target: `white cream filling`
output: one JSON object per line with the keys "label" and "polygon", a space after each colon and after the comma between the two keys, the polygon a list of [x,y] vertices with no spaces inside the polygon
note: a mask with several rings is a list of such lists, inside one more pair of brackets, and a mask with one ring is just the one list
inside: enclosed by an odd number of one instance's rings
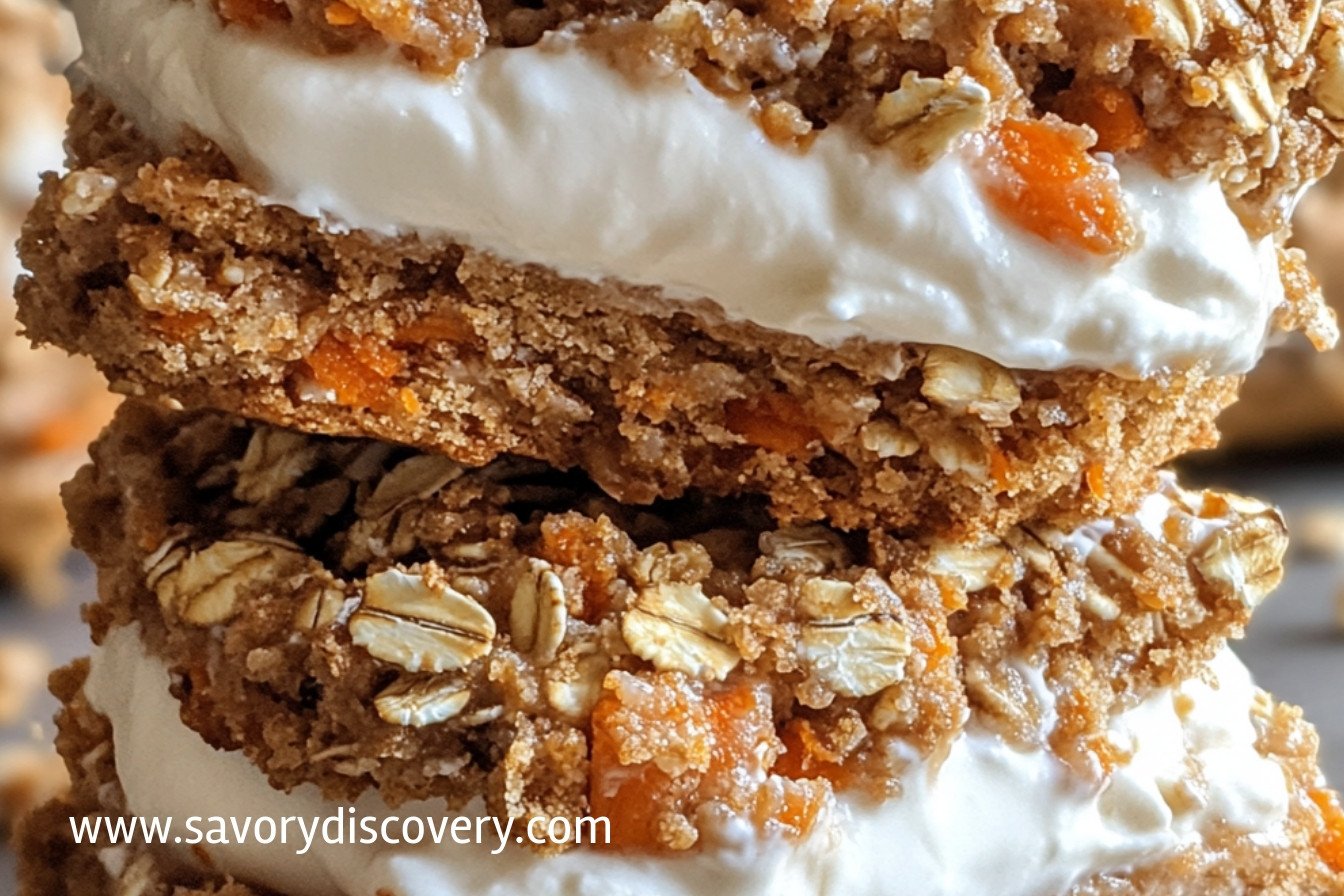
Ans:
{"label": "white cream filling", "polygon": [[452,236],[515,260],[546,264],[567,275],[659,286],[676,298],[711,297],[732,317],[835,345],[850,337],[955,345],[1019,368],[1055,369],[1077,366],[1138,375],[1207,361],[1216,372],[1249,370],[1263,349],[1271,310],[1282,297],[1272,242],[1252,243],[1210,178],[1164,179],[1138,163],[1122,166],[1120,180],[1143,243],[1116,265],[1050,245],[999,216],[983,199],[966,153],[952,153],[920,174],[836,126],[824,131],[805,154],[770,144],[746,110],[711,94],[689,75],[637,86],[566,36],[554,35],[535,48],[489,50],[454,82],[423,76],[387,53],[319,58],[240,27],[223,27],[201,0],[72,0],[87,49],[80,70],[146,132],[170,144],[187,124],[217,143],[271,199],[339,227]]}
{"label": "white cream filling", "polygon": [[[1060,545],[1085,557],[1093,552],[1106,536],[1115,531],[1118,521],[1122,519],[1136,525],[1152,537],[1165,540],[1164,524],[1177,505],[1189,511],[1188,520],[1193,525],[1192,538],[1196,549],[1205,544],[1219,532],[1229,527],[1233,521],[1227,516],[1203,516],[1204,496],[1202,492],[1185,490],[1180,487],[1176,476],[1172,471],[1159,471],[1159,488],[1146,497],[1134,513],[1118,518],[1111,517],[1095,520],[1079,526],[1064,536]],[[1256,503],[1247,499],[1241,499],[1247,506]]]}
{"label": "white cream filling", "polygon": [[[1230,651],[1223,651],[1208,670],[1217,686],[1196,682],[1156,694],[1115,721],[1111,736],[1135,754],[1101,789],[1079,780],[1045,750],[1019,751],[974,726],[956,740],[939,768],[916,759],[903,779],[904,795],[877,804],[842,796],[829,825],[798,845],[760,839],[737,826],[722,830],[711,848],[670,858],[575,850],[548,859],[513,846],[495,857],[488,846],[322,846],[296,857],[293,846],[210,846],[208,854],[216,870],[296,896],[373,896],[381,887],[402,896],[528,893],[532,896],[732,893],[749,896],[1035,896],[1059,892],[1097,872],[1119,871],[1169,855],[1222,825],[1276,839],[1288,812],[1288,785],[1281,766],[1257,753],[1251,707],[1257,695],[1248,673]],[[329,816],[340,809],[308,784],[284,795],[240,754],[214,751],[181,723],[164,664],[146,656],[136,627],[113,630],[95,654],[85,692],[94,708],[111,719],[119,778],[132,814],[168,816]],[[416,803],[395,810],[399,814],[442,815],[441,803]],[[368,794],[357,806],[364,816],[389,812]],[[1189,784],[1202,771],[1205,787]]]}
{"label": "white cream filling", "polygon": [[[1158,490],[1146,497],[1135,513],[1124,517],[1095,520],[1057,537],[1041,531],[1052,546],[1072,551],[1086,559],[1098,550],[1104,538],[1114,532],[1120,519],[1136,525],[1149,535],[1163,542],[1168,540],[1164,525],[1177,510],[1183,525],[1188,528],[1190,542],[1188,550],[1193,557],[1198,555],[1237,520],[1249,515],[1278,515],[1278,510],[1254,500],[1226,493],[1223,498],[1235,512],[1228,514],[1223,506],[1211,514],[1206,491],[1186,491],[1179,486],[1175,474],[1169,471],[1160,471]],[[1248,572],[1242,560],[1229,553],[1224,571],[1230,581],[1237,582],[1236,591],[1249,609],[1257,606],[1267,594],[1263,589],[1248,587]],[[1111,610],[1102,612],[1117,613],[1119,609],[1112,606]]]}

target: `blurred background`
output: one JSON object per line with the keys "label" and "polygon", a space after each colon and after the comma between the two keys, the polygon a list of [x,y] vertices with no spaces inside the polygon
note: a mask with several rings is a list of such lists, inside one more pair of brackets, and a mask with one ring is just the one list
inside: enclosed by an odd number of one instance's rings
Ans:
{"label": "blurred background", "polygon": [[[77,607],[93,595],[92,576],[86,565],[71,557],[57,490],[83,460],[84,447],[111,413],[114,401],[92,367],[52,350],[34,351],[19,335],[10,288],[19,272],[14,247],[21,221],[37,189],[39,172],[62,167],[62,126],[69,103],[68,87],[58,73],[79,54],[71,18],[41,0],[0,0],[0,838],[6,838],[16,816],[61,791],[66,774],[51,745],[54,702],[44,692],[48,669],[84,652]],[[0,894],[15,893],[12,857],[0,846]]]}
{"label": "blurred background", "polygon": [[[84,449],[116,404],[91,366],[49,350],[34,351],[18,334],[9,286],[18,272],[12,247],[25,209],[37,189],[39,172],[61,167],[61,127],[69,99],[64,80],[56,74],[78,54],[69,17],[43,0],[0,0],[0,843],[17,815],[61,790],[65,774],[51,747],[54,701],[44,692],[47,671],[87,652],[87,635],[79,619],[79,605],[92,599],[96,590],[89,564],[69,551],[57,488],[84,459]],[[1304,707],[1321,732],[1324,767],[1337,785],[1344,782],[1344,572],[1344,352],[1315,353],[1302,340],[1276,347],[1246,384],[1242,401],[1223,418],[1224,443],[1217,451],[1184,460],[1179,466],[1188,485],[1218,485],[1277,502],[1284,509],[1294,541],[1287,579],[1278,593],[1263,605],[1239,651],[1264,687]],[[1298,238],[1334,307],[1344,312],[1344,172],[1343,168],[1305,197],[1297,214]],[[13,858],[0,844],[0,895],[14,892]]]}

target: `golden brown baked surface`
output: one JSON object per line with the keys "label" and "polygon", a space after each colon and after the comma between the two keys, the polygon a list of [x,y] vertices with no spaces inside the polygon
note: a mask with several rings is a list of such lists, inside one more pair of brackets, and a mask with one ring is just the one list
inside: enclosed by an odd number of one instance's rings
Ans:
{"label": "golden brown baked surface", "polygon": [[[778,519],[790,523],[827,519],[837,527],[932,531],[1002,531],[1024,519],[1052,517],[1063,523],[1128,511],[1155,485],[1154,468],[1178,454],[1214,443],[1213,418],[1234,394],[1236,377],[1210,378],[1197,370],[1136,381],[1091,371],[1013,372],[958,350],[917,345],[849,344],[835,351],[798,337],[716,319],[714,313],[618,284],[565,280],[542,268],[513,266],[463,246],[330,233],[288,209],[260,205],[223,159],[206,149],[166,159],[128,130],[105,105],[87,97],[73,117],[74,170],[63,179],[48,179],[23,241],[24,258],[36,275],[19,286],[20,315],[33,338],[92,356],[120,391],[212,407],[315,432],[370,436],[435,450],[472,466],[509,453],[585,471],[618,501],[646,502],[699,489],[715,494],[764,493]],[[1310,309],[1310,290],[1295,290],[1291,313]]]}

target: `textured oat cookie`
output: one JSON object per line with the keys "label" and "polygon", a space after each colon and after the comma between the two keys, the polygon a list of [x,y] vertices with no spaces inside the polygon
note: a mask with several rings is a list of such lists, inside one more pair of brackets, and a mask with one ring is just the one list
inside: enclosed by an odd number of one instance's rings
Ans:
{"label": "textured oat cookie", "polygon": [[[1252,835],[1224,835],[1171,857],[1131,871],[1100,874],[1059,896],[1242,896],[1250,892],[1266,896],[1337,896],[1344,891],[1344,818],[1329,792],[1320,790],[1316,734],[1295,708],[1267,701],[1257,714],[1258,750],[1281,764],[1292,789],[1290,812],[1283,838],[1269,839]],[[81,692],[86,666],[81,662],[55,676],[55,689],[66,705],[59,719],[59,743],[75,782],[71,793],[46,805],[24,823],[20,843],[20,896],[270,896],[242,884],[167,865],[141,843],[116,848],[72,843],[71,818],[121,815],[126,811],[117,781],[108,722],[89,707]]]}
{"label": "textured oat cookie", "polygon": [[[461,246],[334,234],[284,208],[260,205],[224,160],[206,149],[166,159],[128,130],[106,106],[87,96],[73,118],[73,171],[47,181],[22,245],[34,277],[20,285],[21,315],[33,338],[92,356],[120,389],[331,434],[371,436],[429,448],[473,466],[507,453],[583,470],[618,500],[641,503],[698,489],[717,494],[762,493],[783,523],[826,520],[842,528],[1002,531],[1023,519],[1050,517],[1066,522],[1127,511],[1155,485],[1154,468],[1177,454],[1213,444],[1212,418],[1232,399],[1237,377],[1209,377],[1198,370],[1134,381],[1096,371],[1014,372],[951,348],[853,343],[832,351],[801,337],[716,320],[709,310],[656,300],[645,290],[561,279],[542,268],[512,266]],[[1308,313],[1312,302],[1304,280],[1290,278],[1296,303],[1284,313]]]}
{"label": "textured oat cookie", "polygon": [[[456,806],[484,793],[492,811],[514,817],[579,811],[606,777],[674,750],[658,767],[682,769],[658,823],[657,846],[682,849],[695,844],[695,807],[714,800],[739,811],[759,795],[723,781],[679,752],[723,735],[694,722],[707,705],[740,721],[738,746],[784,787],[812,777],[886,794],[900,772],[898,742],[930,753],[959,732],[969,710],[1016,742],[1034,742],[1041,727],[1037,703],[1013,659],[1042,663],[1061,712],[1049,746],[1084,774],[1099,774],[1115,756],[1103,732],[1111,714],[1198,670],[1278,581],[1286,541],[1281,518],[1266,506],[1225,495],[1172,492],[1160,538],[1128,519],[1072,535],[1046,525],[1017,526],[1001,539],[961,542],[840,533],[824,527],[778,528],[758,501],[694,497],[644,508],[617,504],[582,478],[509,458],[478,470],[376,441],[313,437],[208,412],[169,412],[132,401],[122,411],[66,494],[77,543],[99,565],[101,601],[88,614],[99,642],[111,628],[139,623],[145,641],[175,672],[183,720],[216,747],[243,750],[281,788],[312,780],[332,797],[351,798],[374,786],[390,801],[440,795]],[[682,728],[661,718],[669,706]]]}
{"label": "textured oat cookie", "polygon": [[65,80],[48,72],[73,58],[77,46],[70,17],[41,0],[0,0],[0,575],[18,578],[28,593],[46,597],[60,593],[56,565],[69,543],[57,495],[58,487],[84,460],[83,448],[110,415],[114,401],[91,364],[50,349],[37,351],[18,335],[11,289],[19,272],[12,248],[19,235],[20,224],[38,188],[41,158],[59,162],[62,125],[70,100]]}
{"label": "textured oat cookie", "polygon": [[816,127],[842,123],[916,161],[927,155],[920,146],[943,131],[948,104],[989,106],[967,122],[989,132],[1004,119],[1054,115],[1089,128],[1087,140],[1106,152],[1144,151],[1172,174],[1206,169],[1216,174],[1245,222],[1257,235],[1280,229],[1287,198],[1325,172],[1344,116],[1344,5],[1313,0],[1265,2],[1196,0],[1084,0],[1080,2],[987,3],[974,0],[897,0],[884,4],[719,0],[541,0],[428,0],[420,3],[361,0],[212,0],[223,19],[261,30],[282,31],[316,49],[337,53],[384,40],[429,71],[453,72],[488,47],[533,45],[548,29],[576,30],[636,80],[688,69],[715,93],[747,99],[767,135],[782,143],[806,146]]}

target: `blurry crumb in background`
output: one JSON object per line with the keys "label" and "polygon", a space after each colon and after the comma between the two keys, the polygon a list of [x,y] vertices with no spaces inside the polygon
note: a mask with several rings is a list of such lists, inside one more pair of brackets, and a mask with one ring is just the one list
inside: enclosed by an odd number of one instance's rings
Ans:
{"label": "blurry crumb in background", "polygon": [[16,824],[31,811],[64,793],[69,788],[69,777],[63,761],[49,746],[34,744],[0,747],[0,842],[4,842],[13,834]]}
{"label": "blurry crumb in background", "polygon": [[45,684],[51,668],[51,659],[47,650],[39,643],[23,639],[0,639],[0,725],[13,725],[23,718],[36,695]]}
{"label": "blurry crumb in background", "polygon": [[37,191],[40,172],[63,168],[62,133],[70,100],[66,81],[57,73],[77,56],[78,44],[70,15],[43,0],[0,0],[0,577],[13,581],[27,594],[51,600],[64,590],[58,568],[69,543],[58,488],[84,460],[86,447],[108,417],[115,402],[91,365],[52,349],[36,351],[17,332],[11,288],[19,270],[14,248],[22,218]]}
{"label": "blurry crumb in background", "polygon": [[1305,558],[1330,563],[1336,570],[1339,584],[1335,593],[1333,617],[1337,631],[1344,635],[1344,494],[1339,494],[1334,500],[1308,509],[1289,522],[1292,533],[1292,545],[1295,553]]}
{"label": "blurry crumb in background", "polygon": [[1294,521],[1295,549],[1316,558],[1334,561],[1344,561],[1344,495],[1337,506],[1326,505],[1310,509]]}
{"label": "blurry crumb in background", "polygon": [[[1338,348],[1319,354],[1302,339],[1269,351],[1258,368],[1247,379],[1238,402],[1220,417],[1224,451],[1270,450],[1289,449],[1306,444],[1337,440],[1344,459],[1344,351]],[[1344,318],[1344,166],[1337,166],[1333,172],[1304,196],[1294,218],[1294,244],[1306,250],[1309,269],[1319,278],[1329,304]]]}
{"label": "blurry crumb in background", "polygon": [[37,641],[21,638],[0,638],[0,731],[22,731],[25,724],[35,730],[27,742],[14,742],[12,736],[0,745],[0,845],[13,833],[17,823],[30,811],[62,793],[68,786],[68,777],[63,763],[52,748],[51,739],[36,720],[38,694],[45,687],[53,660],[46,647]]}

